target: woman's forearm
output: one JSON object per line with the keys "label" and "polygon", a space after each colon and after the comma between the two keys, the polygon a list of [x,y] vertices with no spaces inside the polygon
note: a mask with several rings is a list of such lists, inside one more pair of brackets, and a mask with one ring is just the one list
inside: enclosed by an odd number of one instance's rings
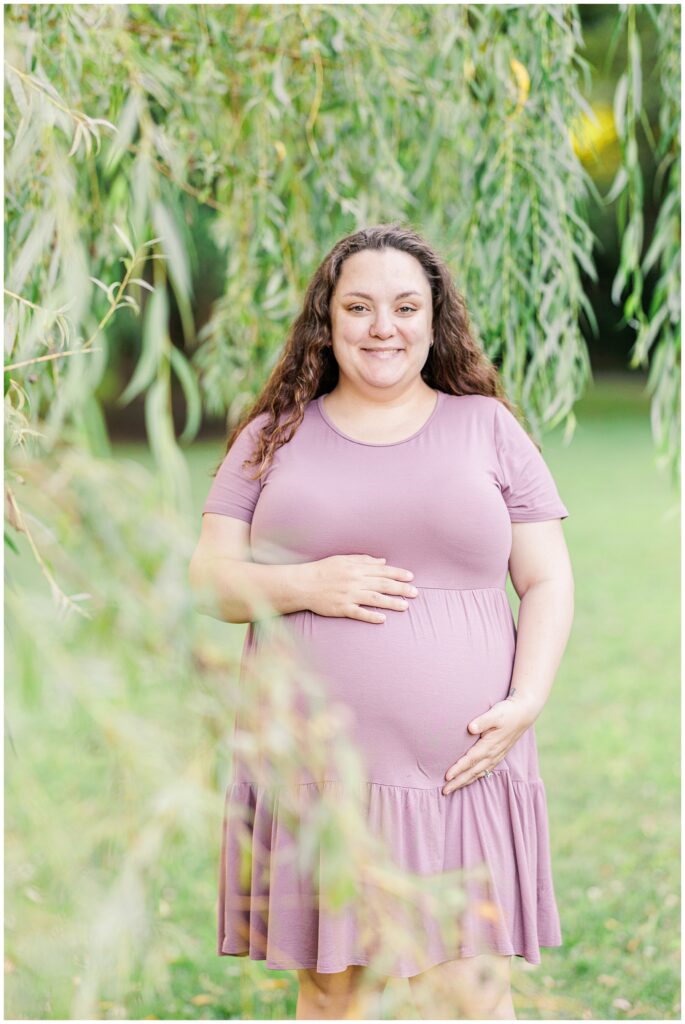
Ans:
{"label": "woman's forearm", "polygon": [[531,586],[526,590],[521,599],[518,616],[516,650],[509,693],[510,698],[526,703],[530,709],[531,723],[539,715],[549,695],[570,634],[574,611],[574,592],[572,580],[545,580]]}
{"label": "woman's forearm", "polygon": [[234,623],[250,622],[272,615],[285,614],[306,609],[308,605],[308,563],[290,564],[263,564],[218,556],[211,559],[194,559],[190,565],[189,582],[196,595],[198,612],[221,620]]}

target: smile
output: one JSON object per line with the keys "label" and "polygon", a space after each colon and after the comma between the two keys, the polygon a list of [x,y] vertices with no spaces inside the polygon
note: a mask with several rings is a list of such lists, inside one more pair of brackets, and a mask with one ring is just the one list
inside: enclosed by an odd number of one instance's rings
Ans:
{"label": "smile", "polygon": [[390,359],[401,353],[404,349],[361,349],[367,354],[373,357],[381,359]]}

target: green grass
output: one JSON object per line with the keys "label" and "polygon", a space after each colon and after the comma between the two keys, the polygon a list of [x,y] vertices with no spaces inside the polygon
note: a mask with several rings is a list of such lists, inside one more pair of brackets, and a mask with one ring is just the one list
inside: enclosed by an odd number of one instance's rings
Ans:
{"label": "green grass", "polygon": [[[549,700],[536,726],[542,773],[548,796],[554,875],[565,946],[543,951],[543,962],[533,977],[551,1000],[547,1012],[550,1017],[668,1019],[679,1017],[679,806],[679,503],[667,475],[657,473],[648,420],[648,403],[638,381],[620,378],[600,382],[576,408],[579,423],[571,446],[563,447],[556,437],[545,444],[545,453],[570,513],[564,527],[574,569],[576,596],[573,632]],[[534,1017],[520,1000],[518,1015]]]}
{"label": "green grass", "polygon": [[[534,967],[515,957],[513,961],[514,998],[519,1019],[679,1019],[679,718],[679,503],[666,474],[658,473],[649,429],[648,402],[638,378],[601,379],[575,409],[579,421],[573,442],[565,448],[559,431],[546,439],[543,450],[570,514],[564,525],[576,581],[576,609],[572,636],[548,702],[535,727],[548,800],[554,877],[565,945],[542,951],[542,964]],[[102,1017],[213,1019],[295,1018],[295,975],[243,959],[217,957],[215,910],[219,832],[217,820],[214,845],[203,837],[165,851],[148,895],[159,914],[150,935],[155,963],[166,966],[168,982],[161,987],[143,970],[134,973],[128,992],[102,1007]],[[62,743],[60,719],[21,720],[10,700],[9,717],[22,737],[22,762],[31,767],[32,790],[23,789],[16,768],[7,795],[13,830],[30,829],[37,814],[50,814],[52,795],[64,793],[61,812],[67,832],[78,828],[78,813],[70,811],[70,794],[85,793],[95,814],[107,761],[98,766],[83,743],[76,758]],[[6,987],[13,1017],[50,1017],[68,1003],[78,965],[66,972],[57,958],[41,979],[22,965],[20,950],[31,946],[31,935],[13,922]],[[224,451],[220,440],[195,444],[188,454],[195,514],[192,530],[199,532],[201,507],[211,482],[208,473]],[[245,627],[202,618],[204,630],[220,645],[238,654]],[[64,881],[39,877],[32,894],[45,892],[70,915]],[[153,465],[145,446],[121,445],[116,454]],[[172,720],[178,695],[159,687],[154,698],[171,702],[159,715]],[[392,980],[385,1003],[409,989],[406,981]],[[25,845],[41,847],[36,836]]]}

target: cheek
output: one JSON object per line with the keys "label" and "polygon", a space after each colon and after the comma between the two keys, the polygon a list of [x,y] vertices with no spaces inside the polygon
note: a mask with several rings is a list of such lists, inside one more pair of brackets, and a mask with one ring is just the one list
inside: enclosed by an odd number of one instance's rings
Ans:
{"label": "cheek", "polygon": [[346,351],[351,353],[353,349],[358,348],[363,339],[367,337],[367,331],[359,321],[348,321],[346,322],[340,322],[334,329],[336,339],[343,353]]}
{"label": "cheek", "polygon": [[431,323],[427,317],[417,319],[412,325],[412,335],[416,340],[418,342],[423,342],[427,339],[430,339],[432,328]]}

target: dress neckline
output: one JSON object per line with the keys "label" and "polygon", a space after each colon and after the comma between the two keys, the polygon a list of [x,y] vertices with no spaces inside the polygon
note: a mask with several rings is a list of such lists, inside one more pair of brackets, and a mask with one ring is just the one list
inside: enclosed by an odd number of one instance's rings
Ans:
{"label": "dress neckline", "polygon": [[371,442],[354,438],[344,432],[330,419],[324,408],[323,401],[325,394],[320,395],[315,401],[318,410],[325,423],[339,436],[351,443],[373,447],[389,447],[406,443],[418,437],[427,429],[435,417],[442,403],[445,393],[436,389],[436,402],[430,414],[424,423],[412,434],[406,438],[391,442]]}

